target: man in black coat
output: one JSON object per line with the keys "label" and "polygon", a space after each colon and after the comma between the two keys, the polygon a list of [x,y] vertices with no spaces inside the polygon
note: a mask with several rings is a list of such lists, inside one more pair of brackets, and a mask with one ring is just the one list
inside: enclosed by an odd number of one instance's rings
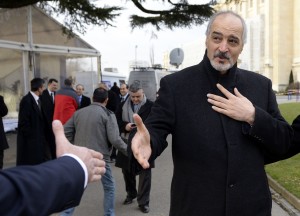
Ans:
{"label": "man in black coat", "polygon": [[52,124],[54,111],[55,99],[54,101],[56,90],[57,92],[58,85],[58,81],[55,79],[51,78],[50,80],[49,78],[47,89],[44,90],[40,98],[41,100],[42,107],[42,111],[44,116],[45,129],[45,133],[46,139],[50,153],[51,159],[55,159],[56,157],[56,153],[55,140],[52,128]]}
{"label": "man in black coat", "polygon": [[[120,85],[120,93],[119,104],[117,109],[118,111],[119,106],[123,106],[120,104],[125,104],[121,102],[125,102],[129,96],[128,89],[128,85],[124,83]],[[117,153],[117,149],[114,147],[113,147],[111,155],[111,162],[114,162],[116,159]]]}
{"label": "man in black coat", "polygon": [[137,133],[130,135],[129,140],[133,154],[128,156],[132,159],[136,158],[139,163],[132,161],[132,167],[136,170],[150,167],[149,163],[159,156],[167,146],[166,137],[172,133],[172,155],[174,167],[171,189],[170,216],[196,215],[215,216],[271,216],[272,200],[264,167],[266,154],[273,156],[283,155],[289,150],[293,132],[292,128],[284,119],[279,111],[271,80],[259,74],[237,68],[237,61],[246,41],[246,25],[243,19],[237,14],[231,11],[221,11],[212,16],[208,24],[206,34],[206,52],[200,64],[187,68],[167,76],[161,79],[158,96],[144,125],[138,115],[134,113],[134,119],[137,126]]}
{"label": "man in black coat", "polygon": [[120,88],[118,87],[116,82],[114,82],[113,85],[110,90],[112,90],[118,97],[120,94]]}
{"label": "man in black coat", "polygon": [[82,84],[78,84],[77,86],[76,84],[76,92],[78,96],[79,106],[79,108],[77,109],[79,109],[89,106],[91,103],[91,99],[88,97],[84,95],[83,94],[84,90],[84,86]]}
{"label": "man in black coat", "polygon": [[[116,160],[116,166],[122,168],[122,171],[125,183],[126,188],[127,196],[123,203],[124,205],[131,204],[133,199],[137,197],[137,200],[140,210],[145,213],[149,212],[150,193],[151,187],[151,169],[155,165],[152,163],[150,168],[143,170],[138,173],[132,172],[129,168],[129,164],[128,157],[124,155],[120,152],[118,152]],[[118,123],[122,139],[127,142],[129,134],[135,127],[134,122],[132,116],[135,112],[139,114],[143,120],[146,120],[151,110],[152,104],[154,103],[147,99],[142,88],[140,81],[135,81],[129,88],[130,95],[128,99],[120,104],[119,108],[116,113],[116,116]],[[139,182],[138,191],[136,188],[136,177],[137,173],[139,176]]]}
{"label": "man in black coat", "polygon": [[4,151],[4,150],[8,148],[9,148],[5,133],[4,128],[3,122],[2,118],[8,113],[8,109],[4,101],[3,95],[2,97],[0,94],[0,121],[1,119],[0,124],[0,169],[4,168],[3,167]]}
{"label": "man in black coat", "polygon": [[107,90],[108,92],[108,101],[106,107],[108,109],[114,112],[115,113],[118,107],[119,103],[119,96],[113,91],[109,89],[108,88],[106,84],[104,83],[100,83],[99,87]]}
{"label": "man in black coat", "polygon": [[41,107],[41,103],[39,98],[42,93],[44,89],[44,80],[40,78],[35,78],[31,80],[31,91],[26,95],[22,99],[20,103],[19,114],[18,119],[17,142],[17,159],[16,161],[17,165],[32,165],[39,164],[45,161],[50,159],[49,151],[47,153],[47,145],[45,136],[44,125],[44,119],[42,113]]}

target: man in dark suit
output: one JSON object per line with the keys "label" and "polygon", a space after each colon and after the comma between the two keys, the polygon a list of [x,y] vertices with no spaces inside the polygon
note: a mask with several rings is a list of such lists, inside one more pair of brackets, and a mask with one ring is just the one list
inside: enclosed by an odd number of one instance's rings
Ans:
{"label": "man in dark suit", "polygon": [[79,108],[77,109],[79,109],[89,106],[91,104],[91,100],[90,98],[83,95],[84,90],[84,86],[82,84],[78,84],[77,86],[76,84],[76,92],[78,96],[79,106]]}
{"label": "man in dark suit", "polygon": [[5,133],[4,128],[2,117],[3,117],[8,114],[8,109],[4,101],[3,95],[2,97],[0,94],[0,169],[4,168],[3,167],[4,151],[4,150],[8,148],[9,147],[8,144]]}
{"label": "man in dark suit", "polygon": [[98,181],[105,172],[105,163],[103,157],[100,153],[86,148],[73,145],[69,143],[64,134],[63,126],[59,120],[53,121],[53,130],[56,138],[57,152],[58,159],[49,161],[35,166],[22,166],[6,169],[0,172],[0,183],[1,191],[0,195],[1,211],[1,216],[19,215],[42,216],[47,216],[53,213],[61,211],[64,209],[78,205],[88,182]]}
{"label": "man in dark suit", "polygon": [[[118,123],[122,139],[127,142],[129,133],[135,128],[134,121],[132,117],[134,113],[138,113],[144,121],[146,120],[151,110],[152,104],[154,103],[147,99],[145,95],[140,82],[135,80],[129,87],[129,98],[120,104],[119,108],[116,113],[116,116]],[[137,173],[133,172],[129,169],[129,164],[128,157],[123,154],[118,152],[116,160],[116,166],[122,168],[122,171],[125,183],[127,195],[123,203],[124,205],[131,204],[133,199],[137,197],[137,201],[140,209],[143,213],[148,213],[149,211],[150,194],[151,186],[151,170],[154,166],[154,162],[152,163],[150,168],[142,170],[139,174],[139,182],[138,191],[136,188],[136,177]]]}
{"label": "man in dark suit", "polygon": [[42,109],[45,121],[44,120],[45,126],[45,133],[46,139],[50,153],[51,157],[51,159],[55,159],[56,157],[55,140],[52,128],[52,125],[54,110],[55,101],[54,101],[56,90],[57,92],[58,85],[58,81],[55,79],[51,78],[48,82],[48,87],[43,92],[40,98],[41,100],[42,105]]}
{"label": "man in dark suit", "polygon": [[128,85],[124,83],[122,85],[121,83],[120,90],[120,103],[126,101],[129,96],[128,89]]}
{"label": "man in dark suit", "polygon": [[[119,102],[118,106],[121,106],[119,105],[123,103],[121,102],[125,102],[129,96],[128,89],[128,85],[124,83],[122,85],[121,83],[120,89]],[[115,162],[117,154],[117,149],[114,147],[113,147],[110,159],[111,159],[111,162]],[[118,111],[118,108],[117,109]]]}
{"label": "man in dark suit", "polygon": [[50,156],[47,151],[47,145],[45,136],[44,123],[44,119],[42,113],[41,107],[41,103],[39,98],[42,93],[44,89],[44,80],[40,78],[35,78],[31,80],[31,91],[26,95],[22,99],[20,103],[19,114],[18,118],[17,141],[17,165],[33,165],[38,164],[50,159]]}
{"label": "man in dark suit", "polygon": [[264,167],[266,153],[271,156],[283,155],[289,150],[293,132],[292,128],[284,119],[279,111],[271,81],[260,74],[238,68],[237,61],[246,41],[247,31],[245,21],[237,14],[231,11],[220,11],[212,16],[207,26],[206,37],[206,51],[202,60],[199,64],[161,78],[158,96],[144,125],[138,115],[134,113],[134,119],[137,126],[137,132],[130,135],[129,140],[133,154],[128,157],[136,158],[139,164],[133,162],[131,167],[137,171],[150,166],[150,162],[156,159],[167,146],[166,138],[170,133],[172,136],[172,156],[174,165],[171,191],[170,216],[194,215],[219,216],[223,215],[238,216],[250,216],[257,215],[271,216],[272,200]]}

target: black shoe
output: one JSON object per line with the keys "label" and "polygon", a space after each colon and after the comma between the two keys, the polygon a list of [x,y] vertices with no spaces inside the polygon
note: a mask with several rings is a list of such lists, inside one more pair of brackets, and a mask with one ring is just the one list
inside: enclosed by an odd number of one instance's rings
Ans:
{"label": "black shoe", "polygon": [[140,208],[141,212],[145,213],[149,213],[150,210],[148,205],[139,205],[139,210]]}
{"label": "black shoe", "polygon": [[123,203],[123,205],[127,205],[132,203],[133,202],[133,198],[127,196]]}

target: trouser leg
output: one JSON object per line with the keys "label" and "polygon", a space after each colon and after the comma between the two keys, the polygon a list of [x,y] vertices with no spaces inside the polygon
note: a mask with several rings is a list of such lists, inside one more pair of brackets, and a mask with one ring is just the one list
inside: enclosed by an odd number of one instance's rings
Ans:
{"label": "trouser leg", "polygon": [[149,205],[150,198],[151,182],[151,169],[145,169],[147,170],[143,170],[139,176],[139,185],[138,190],[137,201],[139,205]]}
{"label": "trouser leg", "polygon": [[101,181],[103,186],[104,192],[104,197],[103,201],[104,209],[104,216],[115,216],[115,182],[113,177],[112,174],[110,165],[106,163],[106,167],[105,165],[106,170],[105,174],[102,176]]}
{"label": "trouser leg", "polygon": [[122,171],[125,183],[126,193],[127,191],[127,196],[131,198],[135,198],[137,196],[136,183],[136,176],[130,172],[126,169],[123,169],[122,167]]}

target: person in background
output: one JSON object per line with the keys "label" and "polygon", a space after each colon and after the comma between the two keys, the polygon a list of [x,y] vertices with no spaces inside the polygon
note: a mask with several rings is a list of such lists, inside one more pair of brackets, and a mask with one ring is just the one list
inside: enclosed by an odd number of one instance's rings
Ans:
{"label": "person in background", "polygon": [[73,83],[73,81],[71,78],[67,78],[66,80],[65,78],[64,85],[66,85],[59,90],[58,90],[55,96],[55,106],[53,119],[56,120],[60,120],[64,125],[68,120],[78,108],[79,106],[78,98],[76,92],[72,87]]}
{"label": "person in background", "polygon": [[17,140],[17,154],[16,165],[34,165],[39,164],[46,161],[50,159],[48,148],[45,135],[45,120],[43,116],[40,98],[45,87],[44,85],[45,81],[40,78],[35,78],[30,81],[31,87],[31,91],[26,95],[22,99],[20,103],[18,119]]}
{"label": "person in background", "polygon": [[[75,112],[74,114],[64,126],[65,134],[69,141],[77,145],[87,147],[93,149],[102,153],[105,161],[108,162],[110,157],[111,147],[114,146],[121,152],[127,156],[127,146],[119,135],[119,132],[116,118],[114,113],[105,107],[108,100],[108,91],[102,88],[98,88],[94,90],[93,97],[93,103],[87,107],[81,109]],[[115,183],[110,166],[107,162],[106,167],[106,172],[101,180],[104,191],[104,197],[103,201],[104,211],[104,215],[111,216],[115,216]],[[74,209],[68,209],[69,210],[61,215],[71,215]]]}
{"label": "person in background", "polygon": [[62,210],[69,207],[78,205],[88,182],[92,182],[99,181],[105,172],[105,163],[102,159],[102,154],[93,150],[73,145],[69,143],[64,134],[63,125],[57,120],[53,122],[53,130],[55,135],[56,141],[57,159],[33,166],[20,166],[6,169],[0,172],[0,183],[1,191],[0,195],[1,211],[1,216],[21,215],[40,216],[47,216],[51,214]]}
{"label": "person in background", "polygon": [[129,96],[128,89],[128,85],[124,83],[122,85],[121,83],[120,90],[120,103],[124,102],[125,101],[126,101]]}
{"label": "person in background", "polygon": [[273,156],[283,155],[289,151],[293,134],[292,128],[284,119],[279,111],[271,80],[257,73],[237,68],[237,61],[246,41],[247,31],[245,21],[237,14],[231,11],[220,11],[212,16],[208,24],[206,34],[206,51],[202,60],[199,64],[161,78],[158,97],[153,106],[149,115],[144,124],[138,114],[134,114],[133,119],[137,126],[137,130],[131,133],[129,139],[133,153],[128,156],[132,159],[131,169],[138,171],[149,167],[151,162],[155,160],[168,145],[166,139],[168,135],[172,134],[172,156],[174,165],[171,189],[170,216],[196,215],[217,216],[271,216],[272,200],[264,167],[266,154]]}
{"label": "person in background", "polygon": [[3,121],[2,118],[7,115],[8,111],[8,109],[4,101],[4,99],[2,95],[0,95],[0,117],[1,115],[0,122],[0,171],[3,168],[4,152],[5,149],[9,148],[9,147],[6,136],[4,129]]}
{"label": "person in background", "polygon": [[120,93],[120,89],[117,84],[118,83],[114,82],[113,85],[110,90],[111,90],[117,95],[121,94]]}
{"label": "person in background", "polygon": [[[129,168],[129,164],[128,157],[118,152],[116,160],[116,167],[122,168],[123,175],[127,194],[126,198],[123,203],[125,205],[131,204],[137,196],[137,200],[139,208],[143,213],[148,213],[149,211],[150,194],[151,186],[151,170],[154,166],[154,162],[151,163],[151,167],[140,171],[139,173],[133,172]],[[128,142],[128,137],[130,132],[135,128],[134,121],[132,117],[134,113],[138,113],[144,121],[146,120],[151,110],[153,104],[154,103],[147,99],[145,95],[140,82],[136,80],[130,85],[129,90],[129,98],[120,104],[119,108],[116,113],[116,115],[122,139]],[[139,180],[138,191],[136,188],[136,175],[139,175]]]}
{"label": "person in background", "polygon": [[[120,90],[120,95],[119,104],[123,102],[129,97],[128,90],[128,85],[124,83],[122,85],[121,83]],[[113,147],[111,155],[111,162],[115,162],[117,154],[117,149]]]}
{"label": "person in background", "polygon": [[109,89],[108,88],[106,84],[104,83],[100,83],[99,87],[102,88],[106,89],[108,92],[108,101],[106,107],[108,109],[114,112],[115,114],[116,108],[117,110],[119,100],[118,99],[118,95],[113,91]]}
{"label": "person in background", "polygon": [[58,88],[58,82],[56,79],[52,78],[50,80],[49,78],[47,89],[44,90],[40,98],[41,99],[42,109],[45,121],[44,120],[45,126],[45,131],[46,141],[47,141],[51,157],[51,159],[55,159],[56,158],[56,154],[55,139],[52,128],[52,125],[54,110],[55,101],[54,100],[56,92]]}
{"label": "person in background", "polygon": [[78,84],[77,86],[76,84],[76,92],[78,96],[79,108],[80,109],[90,105],[91,103],[91,99],[88,97],[83,95],[84,90],[84,86],[82,84]]}

